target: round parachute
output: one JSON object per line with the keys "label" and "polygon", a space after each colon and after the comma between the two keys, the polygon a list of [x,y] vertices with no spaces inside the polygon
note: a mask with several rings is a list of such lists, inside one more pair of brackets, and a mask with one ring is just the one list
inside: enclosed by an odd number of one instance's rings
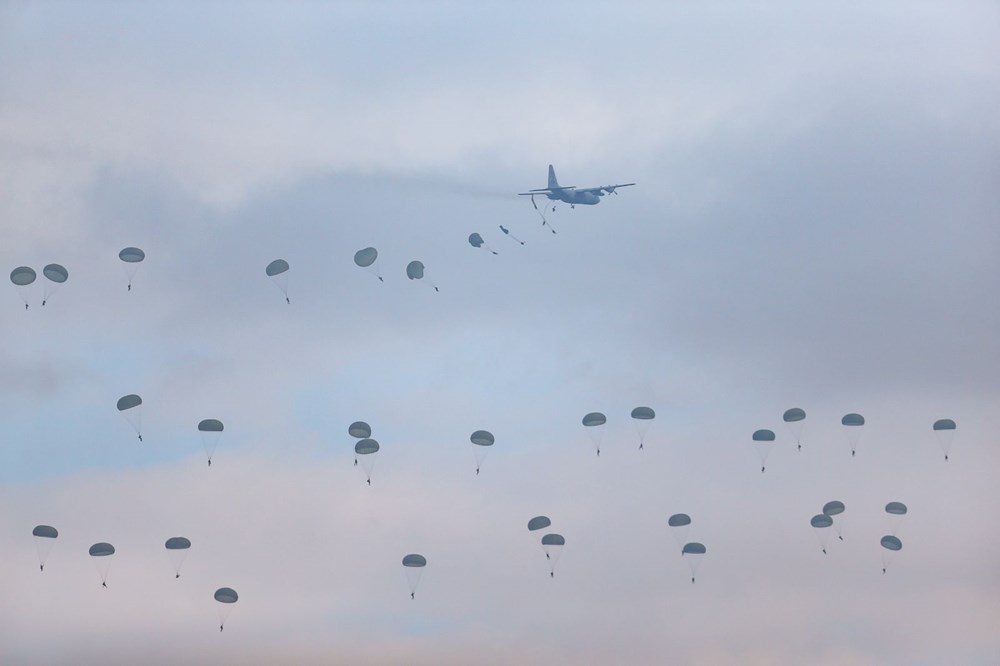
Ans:
{"label": "round parachute", "polygon": [[827,546],[829,539],[829,529],[833,524],[833,518],[825,514],[819,514],[812,517],[810,521],[811,526],[816,529],[816,534],[823,553],[827,553]]}
{"label": "round parachute", "polygon": [[289,264],[284,259],[276,259],[268,264],[265,270],[267,276],[272,277],[282,274],[289,270]]}
{"label": "round parachute", "polygon": [[648,407],[636,407],[631,412],[631,418],[639,420],[651,420],[655,418],[655,414],[654,410]]}
{"label": "round parachute", "polygon": [[865,420],[862,415],[854,413],[849,413],[842,417],[841,424],[847,427],[847,437],[851,450],[852,457],[854,456],[861,436],[861,426],[865,426]]}
{"label": "round parachute", "polygon": [[865,424],[865,420],[863,416],[859,414],[853,413],[849,413],[842,417],[841,423],[845,426],[862,426]]}
{"label": "round parachute", "polygon": [[23,266],[14,269],[10,275],[10,279],[13,284],[17,286],[26,286],[32,284],[36,278],[36,272],[30,267]]}
{"label": "round parachute", "polygon": [[405,567],[426,567],[427,561],[425,557],[419,554],[407,554],[402,560],[402,565]]}
{"label": "round parachute", "polygon": [[90,547],[89,552],[90,556],[94,559],[95,565],[101,578],[103,587],[107,587],[106,583],[110,567],[111,557],[115,552],[114,546],[109,543],[100,542],[95,544]]}
{"label": "round parachute", "polygon": [[53,539],[58,537],[58,531],[53,527],[45,525],[38,525],[33,529],[32,534],[37,537]]}
{"label": "round parachute", "polygon": [[114,546],[108,543],[100,542],[102,543],[97,543],[91,546],[88,553],[93,557],[106,557],[114,554],[115,550]]}
{"label": "round parachute", "polygon": [[188,550],[191,546],[190,540],[184,537],[171,537],[165,541],[165,548],[168,552],[171,563],[175,573],[175,578],[180,578],[180,570],[182,566]]}
{"label": "round parachute", "polygon": [[414,260],[409,263],[406,268],[406,273],[409,279],[413,280],[416,279],[422,279],[424,274],[424,266],[421,261]]}
{"label": "round parachute", "polygon": [[941,419],[934,422],[933,427],[933,431],[938,431],[955,430],[957,426],[954,420],[950,419]]}
{"label": "round parachute", "polygon": [[813,528],[827,528],[833,526],[833,520],[831,516],[824,514],[817,514],[811,518],[810,523]]}
{"label": "round parachute", "polygon": [[468,242],[474,247],[479,248],[483,245],[484,241],[479,233],[472,233],[468,238]]}
{"label": "round parachute", "polygon": [[216,590],[214,594],[215,600],[221,603],[228,604],[232,604],[237,602],[239,597],[236,591],[231,588],[225,587]]}
{"label": "round parachute", "polygon": [[165,541],[165,548],[168,550],[181,550],[190,548],[191,544],[190,540],[184,537],[171,537]]}
{"label": "round parachute", "polygon": [[761,472],[763,473],[766,468],[766,461],[769,455],[772,445],[776,438],[775,434],[772,430],[762,429],[754,432],[752,436],[752,440],[758,453],[761,463]]}
{"label": "round parachute", "polygon": [[587,427],[591,427],[603,425],[606,423],[606,417],[603,413],[597,412],[592,412],[585,415],[582,420],[583,425]]}
{"label": "round parachute", "polygon": [[198,430],[202,432],[221,432],[224,430],[224,426],[222,422],[216,419],[204,419],[198,423]]}
{"label": "round parachute", "polygon": [[142,401],[141,397],[135,394],[130,394],[125,396],[124,396],[117,401],[117,408],[119,411],[123,411],[134,408],[141,405]]}
{"label": "round parachute", "polygon": [[565,543],[565,539],[561,534],[550,533],[543,536],[541,540],[541,544],[550,568],[550,577],[554,577],[554,571],[555,567]]}
{"label": "round parachute", "polygon": [[902,545],[901,541],[897,536],[887,535],[882,537],[880,542],[882,547],[891,551],[901,551]]}
{"label": "round parachute", "polygon": [[785,411],[783,415],[783,421],[787,423],[792,423],[801,421],[806,418],[806,413],[800,408],[792,408]]}
{"label": "round parachute", "polygon": [[644,449],[644,440],[650,424],[649,422],[655,418],[655,413],[653,409],[648,407],[641,406],[632,409],[631,416],[635,423],[639,439],[639,449]]}
{"label": "round parachute", "polygon": [[266,275],[270,277],[277,288],[281,291],[285,298],[286,303],[290,304],[290,300],[288,294],[288,274],[290,267],[287,261],[280,259],[276,259],[269,263],[265,268]]}
{"label": "round parachute", "polygon": [[541,541],[542,545],[553,546],[565,546],[565,539],[562,535],[551,533],[543,536]]}
{"label": "round parachute", "polygon": [[126,247],[119,252],[119,256],[120,260],[126,263],[138,263],[143,261],[146,255],[143,250],[135,247]]}
{"label": "round parachute", "polygon": [[908,510],[906,505],[901,502],[889,502],[885,507],[886,513],[893,515],[905,515]]}
{"label": "round parachute", "polygon": [[493,434],[488,431],[482,430],[474,431],[470,437],[471,442],[476,445],[486,447],[494,445],[495,441]]}
{"label": "round parachute", "polygon": [[214,454],[224,429],[224,425],[220,420],[214,419],[205,419],[200,421],[197,428],[201,436],[203,447],[207,457],[208,466],[211,466]]}
{"label": "round parachute", "polygon": [[406,573],[412,600],[415,596],[415,591],[419,583],[422,572],[428,562],[423,555],[417,554],[408,554],[402,558],[402,564]]}
{"label": "round parachute", "polygon": [[587,428],[587,432],[595,447],[597,456],[600,456],[600,448],[606,417],[603,413],[597,412],[592,412],[585,415],[582,420],[583,425]]}
{"label": "round parachute", "polygon": [[52,526],[44,525],[37,525],[32,531],[38,554],[40,571],[44,571],[44,566],[55,539],[58,537],[58,530]]}
{"label": "round parachute", "polygon": [[378,253],[375,247],[367,247],[356,252],[354,256],[354,261],[357,266],[364,268],[371,266],[376,261]]}
{"label": "round parachute", "polygon": [[376,457],[375,455],[380,449],[380,445],[376,440],[369,438],[365,438],[360,440],[355,444],[356,462],[360,461],[361,466],[367,477],[367,484],[371,486],[371,478]]}
{"label": "round parachute", "polygon": [[678,547],[682,549],[682,555],[684,546],[687,542],[687,538],[690,531],[691,519],[689,515],[681,513],[671,515],[668,519],[668,526],[671,528],[670,531]]}
{"label": "round parachute", "polygon": [[130,394],[120,398],[117,402],[117,409],[137,433],[140,442],[142,441],[141,424],[141,409],[142,401],[141,397],[135,394]]}
{"label": "round parachute", "polygon": [[379,451],[380,447],[376,440],[369,438],[365,438],[356,443],[355,448],[356,455],[366,455],[373,454]]}
{"label": "round parachute", "polygon": [[769,430],[758,430],[753,433],[752,437],[753,441],[764,442],[771,442],[775,441],[775,435],[773,431]]}
{"label": "round parachute", "polygon": [[43,269],[43,275],[52,282],[59,284],[66,282],[68,278],[68,271],[62,266],[58,264],[48,264]]}
{"label": "round parachute", "polygon": [[348,429],[348,432],[350,436],[360,439],[369,438],[371,435],[371,429],[370,425],[362,421],[356,421],[351,424]]}
{"label": "round parachute", "polygon": [[933,429],[940,445],[946,462],[949,458],[950,449],[954,439],[955,433],[957,427],[955,421],[951,419],[939,419],[933,423]]}
{"label": "round parachute", "polygon": [[550,526],[551,522],[549,518],[545,516],[536,516],[529,520],[527,526],[529,531],[536,531]]}
{"label": "round parachute", "polygon": [[706,547],[700,543],[693,542],[685,544],[682,550],[682,554],[686,555],[691,554],[705,554],[707,551]]}
{"label": "round parachute", "polygon": [[672,527],[677,527],[686,526],[691,524],[691,518],[686,514],[681,513],[671,515],[668,520],[668,525]]}
{"label": "round parachute", "polygon": [[845,511],[845,505],[839,501],[829,501],[823,507],[822,512],[824,515],[831,516],[839,515]]}
{"label": "round parachute", "polygon": [[707,550],[703,544],[694,542],[684,544],[682,550],[682,554],[688,561],[692,576],[691,580],[694,584],[697,569]]}

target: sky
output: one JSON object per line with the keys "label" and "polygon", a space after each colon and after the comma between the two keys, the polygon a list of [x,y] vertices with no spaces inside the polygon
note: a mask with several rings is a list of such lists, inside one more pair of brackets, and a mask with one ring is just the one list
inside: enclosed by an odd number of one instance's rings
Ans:
{"label": "sky", "polygon": [[[0,256],[6,269],[61,263],[70,279],[50,294],[40,278],[26,297],[9,282],[0,311],[0,659],[3,663],[432,664],[995,664],[1000,658],[1000,541],[992,517],[997,506],[1000,292],[1000,10],[990,2],[704,3],[311,3],[90,3],[0,3]],[[636,183],[594,206],[557,206],[546,226],[521,191],[544,187],[550,162],[564,185]],[[689,539],[707,546],[695,582],[666,519],[677,512],[692,516]],[[367,421],[381,447],[368,487],[346,428]],[[831,499],[847,505],[825,555],[809,521]],[[567,539],[553,571],[527,521],[538,514]],[[208,417],[226,424],[209,468],[196,425]],[[97,541],[115,544],[105,590],[86,550]],[[142,396],[142,443],[115,403],[132,392]],[[31,529],[39,523],[60,530],[41,572]],[[174,535],[193,543],[177,579],[162,543]],[[401,559],[420,552],[428,561],[412,601]],[[930,424],[943,417],[958,423],[948,462]],[[496,438],[477,475],[470,433],[481,428]],[[213,592],[222,586],[240,593],[221,631]],[[598,456],[581,417],[592,410],[607,414]],[[763,472],[750,435],[759,428],[777,433]],[[791,406],[806,410],[800,451],[781,414]],[[852,411],[866,416],[854,457],[841,417]],[[630,411],[638,405],[656,410],[642,448]],[[146,251],[131,282],[116,254],[129,245]],[[287,297],[263,270],[278,257],[289,262]],[[377,247],[380,281],[351,258],[367,246]],[[896,526],[883,512],[887,501],[905,501],[910,513]],[[893,532],[904,547],[886,560],[878,540]],[[427,266],[424,280],[407,280],[404,267],[415,258]],[[498,254],[468,244],[474,231]]]}

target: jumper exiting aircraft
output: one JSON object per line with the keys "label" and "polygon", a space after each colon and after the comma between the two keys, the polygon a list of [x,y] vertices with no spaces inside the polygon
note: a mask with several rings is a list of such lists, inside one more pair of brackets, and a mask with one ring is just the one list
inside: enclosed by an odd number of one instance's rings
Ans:
{"label": "jumper exiting aircraft", "polygon": [[593,205],[600,203],[601,198],[606,194],[616,193],[616,188],[636,185],[633,183],[618,184],[579,189],[574,186],[560,186],[557,181],[553,166],[550,164],[548,168],[548,187],[517,194],[524,196],[531,196],[534,202],[533,196],[543,194],[550,200],[568,203],[574,208],[576,204]]}

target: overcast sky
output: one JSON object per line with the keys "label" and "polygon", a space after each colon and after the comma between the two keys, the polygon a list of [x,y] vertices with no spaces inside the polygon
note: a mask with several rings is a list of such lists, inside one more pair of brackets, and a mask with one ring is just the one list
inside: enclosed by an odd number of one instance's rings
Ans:
{"label": "overcast sky", "polygon": [[[0,315],[0,662],[31,663],[359,663],[996,664],[1000,658],[1000,536],[996,533],[1000,332],[1000,9],[991,2],[741,3],[283,3],[109,3],[0,3],[0,256],[7,272],[26,264],[40,273],[27,301],[8,283]],[[520,191],[544,187],[549,162],[565,186],[637,182],[595,205],[547,212],[552,234]],[[666,522],[679,511],[692,516],[690,539],[708,547],[694,583]],[[355,460],[348,424],[361,418],[381,444],[370,487]],[[528,519],[541,513],[566,540],[553,577]],[[825,556],[808,519],[835,498],[847,506]],[[882,573],[888,501],[905,501],[910,511],[896,533],[904,544]],[[210,468],[195,425],[207,417],[226,424]],[[114,404],[131,392],[142,395],[142,444]],[[116,545],[105,590],[86,550],[102,540]],[[30,530],[39,523],[60,530],[42,573]],[[193,545],[176,580],[162,542],[185,535]],[[400,559],[413,551],[428,563],[412,601]],[[241,594],[220,634],[214,590],[224,585]],[[497,437],[477,477],[470,433],[480,428]],[[959,424],[948,463],[930,424],[942,417]],[[599,458],[580,418],[591,410],[607,414]],[[750,435],[763,427],[778,434],[764,474]],[[640,404],[657,410],[641,452],[630,410]],[[68,283],[46,295],[40,268],[55,261],[69,269]],[[780,416],[790,406],[806,409],[801,452]],[[866,416],[855,457],[839,419],[850,411]],[[288,260],[288,303],[263,270],[276,258]],[[116,254],[127,245],[147,252],[131,283]],[[365,246],[376,246],[382,282],[351,260]],[[407,280],[404,266],[416,258],[427,266],[424,281]],[[498,255],[469,245],[476,231]]]}

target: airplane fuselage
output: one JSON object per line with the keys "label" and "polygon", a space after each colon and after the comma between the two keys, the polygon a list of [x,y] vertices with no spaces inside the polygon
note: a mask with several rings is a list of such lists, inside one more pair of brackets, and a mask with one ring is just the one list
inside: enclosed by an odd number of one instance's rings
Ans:
{"label": "airplane fuselage", "polygon": [[560,201],[574,205],[578,204],[585,205],[594,205],[600,203],[601,197],[591,192],[579,191],[567,189],[545,194],[549,200]]}

